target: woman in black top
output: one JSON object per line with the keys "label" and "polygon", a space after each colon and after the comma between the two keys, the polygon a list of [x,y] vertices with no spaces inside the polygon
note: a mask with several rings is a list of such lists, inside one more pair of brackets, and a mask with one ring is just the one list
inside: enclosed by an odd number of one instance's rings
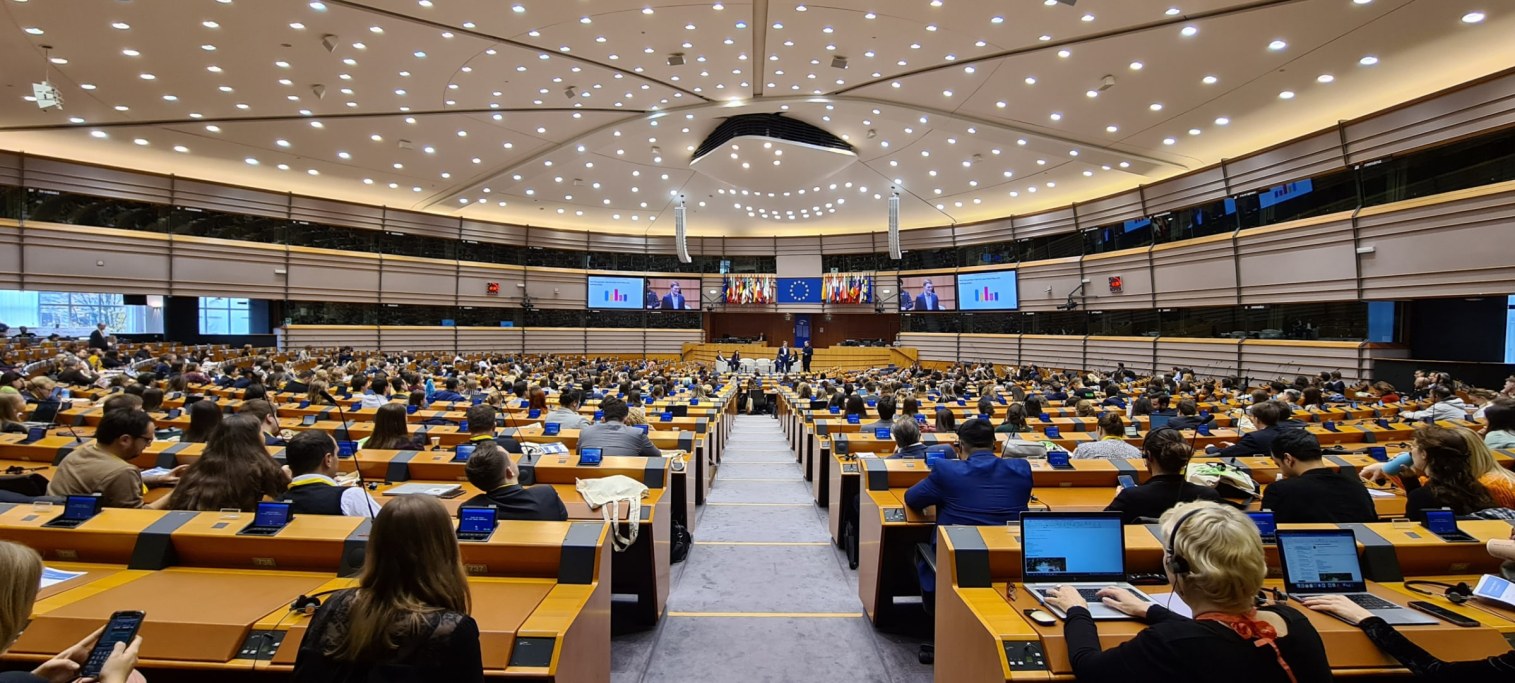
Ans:
{"label": "woman in black top", "polygon": [[1123,524],[1135,524],[1144,519],[1156,519],[1178,504],[1201,500],[1221,502],[1222,498],[1214,488],[1186,482],[1183,474],[1194,452],[1190,441],[1178,429],[1160,428],[1147,434],[1142,447],[1142,453],[1150,474],[1146,482],[1131,488],[1122,488],[1104,511],[1122,513]]}
{"label": "woman in black top", "polygon": [[300,645],[291,680],[295,683],[418,683],[436,681],[455,683],[484,682],[478,627],[470,612],[470,596],[450,518],[441,503],[431,496],[399,496],[384,506],[374,521],[357,588],[338,592],[317,610]]}
{"label": "woman in black top", "polygon": [[1472,470],[1467,444],[1457,432],[1433,424],[1415,430],[1411,451],[1414,472],[1427,476],[1427,482],[1422,486],[1416,476],[1401,477],[1407,492],[1406,517],[1419,520],[1424,518],[1424,510],[1449,507],[1455,515],[1467,515],[1498,506],[1486,487],[1478,481]]}
{"label": "woman in black top", "polygon": [[188,428],[179,439],[183,443],[203,443],[208,442],[213,431],[221,424],[223,417],[220,407],[216,403],[206,400],[201,400],[191,404],[188,408],[190,423]]}
{"label": "woman in black top", "polygon": [[377,409],[374,418],[372,434],[361,444],[364,449],[398,450],[419,450],[425,446],[425,436],[420,434],[411,435],[409,430],[407,409],[402,405],[397,403],[385,403]]}
{"label": "woman in black top", "polygon": [[1163,683],[1226,681],[1230,683],[1310,683],[1333,680],[1323,643],[1305,614],[1279,603],[1259,609],[1254,604],[1266,573],[1263,548],[1254,524],[1240,511],[1212,502],[1195,502],[1177,506],[1162,516],[1163,538],[1173,545],[1165,550],[1164,564],[1175,594],[1196,613],[1192,620],[1115,587],[1098,591],[1103,604],[1144,621],[1149,626],[1123,644],[1102,652],[1098,631],[1084,600],[1075,589],[1063,585],[1047,596],[1048,604],[1067,613],[1064,629],[1072,671],[1080,682]]}

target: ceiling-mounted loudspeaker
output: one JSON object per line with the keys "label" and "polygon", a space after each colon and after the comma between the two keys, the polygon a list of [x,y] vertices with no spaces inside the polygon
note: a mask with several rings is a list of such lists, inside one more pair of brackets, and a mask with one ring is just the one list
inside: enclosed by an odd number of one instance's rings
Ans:
{"label": "ceiling-mounted loudspeaker", "polygon": [[897,191],[892,193],[889,199],[888,222],[888,232],[890,256],[893,260],[902,260],[902,254],[899,230],[899,196]]}
{"label": "ceiling-mounted loudspeaker", "polygon": [[326,51],[330,53],[334,52],[339,43],[338,36],[333,34],[324,34],[321,39],[321,44]]}
{"label": "ceiling-mounted loudspeaker", "polygon": [[685,207],[682,195],[674,210],[676,237],[676,246],[678,258],[681,263],[691,263],[692,260],[689,254],[687,246]]}
{"label": "ceiling-mounted loudspeaker", "polygon": [[1077,0],[1056,0],[1056,2],[1070,6],[1076,5]]}
{"label": "ceiling-mounted loudspeaker", "polygon": [[848,67],[848,59],[844,56],[834,56],[831,62],[832,68],[845,69]]}
{"label": "ceiling-mounted loudspeaker", "polygon": [[686,63],[684,53],[680,52],[668,54],[667,61],[668,66],[680,66]]}

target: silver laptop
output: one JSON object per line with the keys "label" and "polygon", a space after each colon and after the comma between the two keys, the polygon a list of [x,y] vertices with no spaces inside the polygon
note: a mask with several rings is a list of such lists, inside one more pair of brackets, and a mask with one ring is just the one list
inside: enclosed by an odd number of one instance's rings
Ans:
{"label": "silver laptop", "polygon": [[1124,561],[1124,531],[1120,513],[1032,512],[1021,513],[1021,542],[1023,554],[1023,580],[1028,591],[1057,616],[1066,618],[1066,614],[1046,603],[1045,593],[1062,584],[1076,589],[1089,605],[1091,616],[1097,620],[1131,619],[1126,615],[1104,605],[1096,592],[1107,587],[1125,588],[1144,600],[1146,595],[1127,582]]}
{"label": "silver laptop", "polygon": [[381,495],[388,496],[415,495],[428,495],[438,497],[446,497],[461,490],[461,485],[455,484],[415,483],[407,483],[385,491]]}
{"label": "silver laptop", "polygon": [[1297,599],[1310,595],[1333,594],[1341,595],[1392,625],[1429,625],[1439,623],[1436,619],[1393,603],[1368,593],[1361,569],[1354,532],[1347,529],[1325,530],[1277,530],[1277,546],[1282,566],[1286,592]]}

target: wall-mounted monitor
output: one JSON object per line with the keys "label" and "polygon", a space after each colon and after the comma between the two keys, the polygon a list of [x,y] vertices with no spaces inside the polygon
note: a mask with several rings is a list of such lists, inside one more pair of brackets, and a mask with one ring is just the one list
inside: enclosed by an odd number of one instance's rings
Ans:
{"label": "wall-mounted monitor", "polygon": [[658,310],[669,311],[678,310],[691,311],[700,310],[701,298],[700,294],[701,280],[692,278],[647,278],[646,282],[643,307],[649,310]]}
{"label": "wall-mounted monitor", "polygon": [[644,279],[640,277],[592,276],[588,277],[587,290],[587,309],[638,309],[643,307],[644,299]]}
{"label": "wall-mounted monitor", "polygon": [[899,307],[901,311],[922,312],[953,311],[957,309],[957,292],[951,273],[945,273],[940,275],[917,277],[903,277],[899,279]]}
{"label": "wall-mounted monitor", "polygon": [[957,274],[957,289],[961,301],[960,308],[965,311],[976,310],[1014,310],[1019,309],[1017,270],[1003,270],[968,273]]}

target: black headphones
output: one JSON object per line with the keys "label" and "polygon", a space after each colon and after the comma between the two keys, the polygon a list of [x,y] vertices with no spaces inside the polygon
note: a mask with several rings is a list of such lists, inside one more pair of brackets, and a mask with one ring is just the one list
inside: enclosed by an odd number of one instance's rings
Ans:
{"label": "black headphones", "polygon": [[301,595],[296,598],[290,606],[290,611],[294,612],[298,612],[302,611],[308,615],[313,614],[322,603],[321,597],[333,594],[347,589],[343,588],[316,592],[308,595]]}
{"label": "black headphones", "polygon": [[[1455,605],[1461,605],[1467,602],[1474,596],[1472,588],[1466,582],[1460,582],[1454,585],[1436,581],[1420,580],[1409,580],[1402,583],[1404,587],[1413,592],[1433,597],[1443,597]],[[1433,586],[1444,590],[1439,596],[1435,592],[1416,587],[1416,585],[1427,586]]]}
{"label": "black headphones", "polygon": [[1191,574],[1191,568],[1186,559],[1177,554],[1176,545],[1176,539],[1180,530],[1188,520],[1204,510],[1200,508],[1189,512],[1178,519],[1171,531],[1166,549],[1168,556],[1167,563],[1170,570],[1176,577],[1181,574]]}

